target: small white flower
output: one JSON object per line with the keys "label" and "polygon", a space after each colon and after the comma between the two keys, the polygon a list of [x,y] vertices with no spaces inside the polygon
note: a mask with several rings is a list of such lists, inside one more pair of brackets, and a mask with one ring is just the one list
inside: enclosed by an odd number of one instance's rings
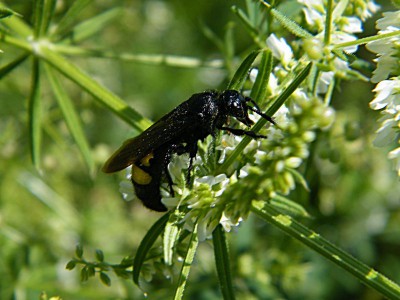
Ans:
{"label": "small white flower", "polygon": [[314,9],[307,8],[303,8],[303,10],[305,17],[307,23],[312,26],[319,30],[323,28],[323,15],[316,10]]}
{"label": "small white flower", "polygon": [[334,77],[334,72],[330,71],[332,72],[322,72],[317,84],[317,93],[320,94],[324,94],[327,92],[328,88],[328,87],[331,83]]}
{"label": "small white flower", "polygon": [[394,162],[394,166],[398,173],[398,176],[400,176],[400,147],[399,147],[389,152],[388,157],[388,158],[393,160]]}
{"label": "small white flower", "polygon": [[[174,182],[182,176],[182,174],[183,170],[187,169],[189,164],[189,157],[186,153],[182,155],[175,155],[174,154],[173,159],[170,164],[169,162],[168,169],[169,173],[171,177]],[[200,157],[196,157],[193,162],[193,166],[194,164],[195,166],[199,159],[201,160],[201,158]]]}
{"label": "small white flower", "polygon": [[374,141],[373,142],[374,145],[380,147],[385,146],[389,144],[395,140],[399,133],[398,130],[393,129],[397,126],[397,121],[389,116],[388,114],[378,121],[382,122],[381,123],[381,127],[376,131],[377,135]]}
{"label": "small white flower", "polygon": [[361,20],[359,18],[355,17],[347,17],[346,20],[346,22],[342,29],[343,29],[344,32],[351,33],[358,33],[363,31],[362,24]]}
{"label": "small white flower", "polygon": [[279,92],[278,87],[279,89],[278,81],[277,77],[272,73],[271,73],[269,78],[268,85],[268,89],[270,93],[271,97],[273,97],[277,96]]}
{"label": "small white flower", "polygon": [[293,53],[291,48],[286,42],[284,38],[282,38],[278,39],[275,35],[276,34],[271,34],[267,39],[266,41],[267,45],[270,49],[272,52],[273,56],[277,58],[285,68],[287,68],[292,60],[293,58]]}
{"label": "small white flower", "polygon": [[[377,67],[373,74],[371,81],[375,83],[379,82],[387,78],[391,74],[395,73],[397,75],[399,74],[400,66],[398,49],[400,46],[400,36],[396,36],[389,39],[378,40],[370,42],[366,46],[369,51],[376,53],[378,57],[375,61],[377,62]],[[379,19],[376,26],[379,30],[380,28],[379,34],[383,34],[392,32],[396,31],[400,29],[400,10],[395,12],[389,12],[383,13],[383,18]]]}
{"label": "small white flower", "polygon": [[223,213],[221,218],[220,223],[223,227],[226,232],[230,232],[232,228],[233,227],[237,227],[243,219],[241,218],[236,222],[234,222]]}
{"label": "small white flower", "polygon": [[119,187],[120,185],[119,191],[122,195],[123,199],[126,201],[130,201],[134,199],[135,197],[135,193],[134,195],[132,184],[130,181],[126,180],[125,181],[121,181]]}
{"label": "small white flower", "polygon": [[258,69],[256,68],[252,68],[250,71],[249,78],[252,83],[255,83],[257,75],[258,75]]}
{"label": "small white flower", "polygon": [[293,168],[297,168],[301,165],[302,161],[302,159],[298,157],[290,157],[286,159],[285,163],[286,167]]}
{"label": "small white flower", "polygon": [[244,178],[248,176],[249,174],[249,169],[248,171],[249,166],[247,163],[245,166],[240,169],[238,178]]}
{"label": "small white flower", "polygon": [[119,191],[122,195],[123,199],[126,201],[131,201],[136,198],[132,184],[131,179],[131,177],[132,167],[130,166],[125,169],[126,174],[124,180],[120,182],[119,187]]}
{"label": "small white flower", "polygon": [[226,187],[229,183],[229,178],[224,174],[220,174],[216,176],[204,176],[200,178],[196,178],[194,184],[195,185],[197,186],[201,184],[205,184],[209,185],[211,189],[215,186],[218,185],[218,187],[216,191],[214,191],[214,196],[218,197],[222,194]]}
{"label": "small white flower", "polygon": [[377,20],[377,23],[376,28],[381,30],[385,30],[389,28],[398,29],[400,28],[400,11],[395,11],[393,12],[384,12],[383,14],[383,18]]}
{"label": "small white flower", "polygon": [[390,108],[395,107],[400,104],[400,80],[395,78],[389,80],[384,80],[378,83],[373,91],[376,93],[376,97],[370,102],[370,107],[375,110],[378,110],[386,107]]}
{"label": "small white flower", "polygon": [[220,159],[219,157],[218,163],[221,164],[223,163],[225,159],[227,154],[234,150],[237,145],[239,144],[242,139],[242,137],[233,135],[234,134],[223,134],[221,138],[221,142],[216,148],[216,150],[220,150],[221,152]]}
{"label": "small white flower", "polygon": [[261,150],[257,150],[254,156],[255,160],[255,164],[261,165],[260,164],[262,163],[263,159],[263,158],[267,156],[267,153],[266,152]]}
{"label": "small white flower", "polygon": [[374,1],[368,1],[364,6],[360,6],[356,8],[356,12],[359,17],[364,21],[368,18],[369,18],[380,9],[380,6],[374,3]]}
{"label": "small white flower", "polygon": [[[367,4],[361,2],[359,3],[354,3],[357,16],[346,16],[345,13],[348,5],[348,1],[344,1],[342,0],[335,4],[334,10],[332,16],[333,23],[335,30],[336,30],[348,33],[353,33],[362,32],[362,23],[360,17],[363,21],[373,13],[376,12],[379,7],[371,1]],[[325,29],[326,7],[326,1],[318,0],[298,0],[298,2],[304,6],[302,10],[305,16],[305,20],[315,32],[321,32]]]}

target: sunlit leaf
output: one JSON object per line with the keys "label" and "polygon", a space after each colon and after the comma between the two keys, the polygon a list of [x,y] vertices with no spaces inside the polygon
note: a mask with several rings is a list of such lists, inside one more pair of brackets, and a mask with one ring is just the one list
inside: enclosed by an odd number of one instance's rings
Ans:
{"label": "sunlit leaf", "polygon": [[55,73],[51,67],[47,66],[46,69],[50,83],[51,83],[53,90],[64,117],[66,123],[68,127],[70,132],[74,139],[88,167],[91,174],[95,173],[94,172],[94,160],[93,160],[89,144],[87,140],[79,117],[70,98],[62,85],[59,81]]}

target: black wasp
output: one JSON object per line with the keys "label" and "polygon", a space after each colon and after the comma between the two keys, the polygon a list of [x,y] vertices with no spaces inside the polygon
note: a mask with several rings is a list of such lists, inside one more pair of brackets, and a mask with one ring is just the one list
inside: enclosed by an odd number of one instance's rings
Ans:
{"label": "black wasp", "polygon": [[275,124],[272,118],[262,113],[256,103],[250,97],[246,97],[234,90],[226,90],[222,92],[209,91],[192,95],[189,99],[178,106],[159,120],[138,136],[128,140],[108,159],[102,170],[106,173],[113,173],[132,165],[132,174],[131,178],[137,197],[150,209],[162,212],[168,209],[161,203],[160,186],[163,179],[167,180],[171,192],[173,196],[172,179],[167,168],[173,154],[181,155],[188,152],[190,160],[187,180],[190,181],[193,160],[198,150],[198,140],[202,141],[209,135],[215,136],[217,130],[225,130],[235,135],[247,135],[253,138],[265,138],[265,136],[256,134],[252,131],[227,127],[225,125],[231,115],[246,126],[254,125],[248,114],[248,110],[253,111],[270,122]]}

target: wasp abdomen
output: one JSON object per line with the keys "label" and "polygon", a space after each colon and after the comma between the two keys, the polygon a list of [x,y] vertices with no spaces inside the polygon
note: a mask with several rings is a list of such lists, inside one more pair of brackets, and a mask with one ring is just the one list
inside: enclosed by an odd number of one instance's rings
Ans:
{"label": "wasp abdomen", "polygon": [[158,154],[154,154],[154,152],[151,152],[137,162],[132,165],[131,180],[133,184],[136,196],[142,201],[144,205],[150,209],[161,212],[167,211],[167,208],[162,204],[161,199],[160,189],[161,179],[163,175],[163,164],[158,160],[162,159],[162,155]]}

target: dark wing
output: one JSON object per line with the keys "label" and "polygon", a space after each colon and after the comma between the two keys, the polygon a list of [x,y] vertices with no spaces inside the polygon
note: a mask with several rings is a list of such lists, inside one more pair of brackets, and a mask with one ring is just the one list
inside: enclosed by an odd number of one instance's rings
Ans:
{"label": "dark wing", "polygon": [[196,124],[188,114],[188,111],[185,106],[186,101],[159,120],[138,136],[131,139],[126,140],[123,144],[107,161],[101,170],[106,173],[111,173],[119,171],[131,165],[162,145],[172,141],[186,132],[192,132]]}

